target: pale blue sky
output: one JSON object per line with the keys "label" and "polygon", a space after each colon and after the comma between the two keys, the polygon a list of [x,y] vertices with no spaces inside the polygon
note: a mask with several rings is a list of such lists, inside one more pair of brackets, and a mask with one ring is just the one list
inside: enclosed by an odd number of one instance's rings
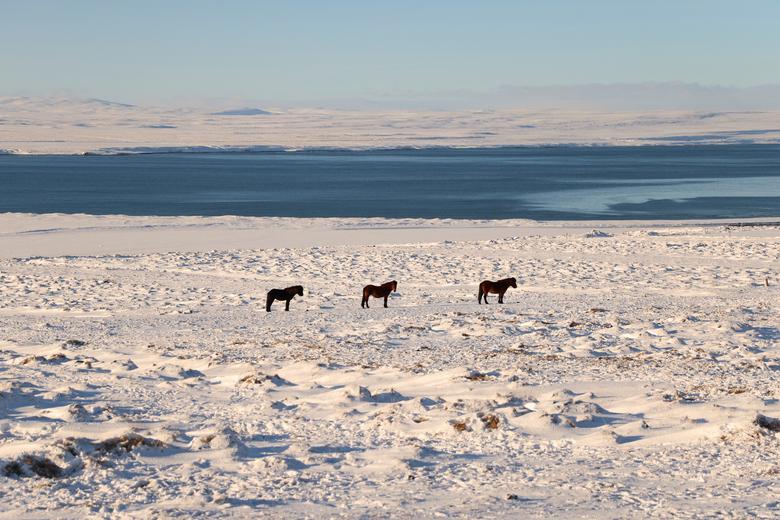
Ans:
{"label": "pale blue sky", "polygon": [[409,96],[455,90],[486,91],[509,85],[533,86],[676,81],[739,86],[780,83],[780,0],[653,0],[423,1],[336,1],[160,1],[0,0],[0,95],[61,93],[136,102],[210,98],[267,100],[282,103],[310,100]]}

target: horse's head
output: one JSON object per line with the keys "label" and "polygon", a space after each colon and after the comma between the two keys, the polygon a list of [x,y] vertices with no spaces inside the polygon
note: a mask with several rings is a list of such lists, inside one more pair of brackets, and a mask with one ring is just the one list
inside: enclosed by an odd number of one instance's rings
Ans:
{"label": "horse's head", "polygon": [[392,286],[392,290],[393,292],[397,292],[397,280],[396,282],[395,280],[391,282]]}
{"label": "horse's head", "polygon": [[297,295],[302,296],[304,295],[304,291],[303,286],[297,286],[296,289],[297,289],[296,292]]}
{"label": "horse's head", "polygon": [[510,277],[510,283],[511,287],[516,288],[517,288],[517,285],[516,278],[512,277],[511,279]]}

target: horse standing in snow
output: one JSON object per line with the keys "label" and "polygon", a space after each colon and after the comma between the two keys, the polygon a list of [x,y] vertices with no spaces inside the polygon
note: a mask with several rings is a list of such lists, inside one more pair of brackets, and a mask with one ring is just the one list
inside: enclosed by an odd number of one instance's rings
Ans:
{"label": "horse standing in snow", "polygon": [[500,280],[495,282],[487,280],[480,282],[478,296],[478,303],[482,303],[483,296],[485,304],[489,304],[487,298],[488,294],[498,294],[498,303],[503,305],[503,296],[509,287],[517,288],[516,278],[513,277]]}
{"label": "horse standing in snow", "polygon": [[391,292],[397,292],[397,281],[391,281],[378,286],[372,285],[368,285],[363,288],[361,306],[361,308],[369,308],[368,301],[370,296],[377,298],[384,298],[384,307],[387,308],[388,297]]}
{"label": "horse standing in snow", "polygon": [[276,300],[285,301],[285,311],[289,311],[289,304],[295,295],[303,296],[303,286],[297,285],[298,286],[293,286],[283,289],[272,289],[267,294],[266,311],[270,313],[272,303]]}

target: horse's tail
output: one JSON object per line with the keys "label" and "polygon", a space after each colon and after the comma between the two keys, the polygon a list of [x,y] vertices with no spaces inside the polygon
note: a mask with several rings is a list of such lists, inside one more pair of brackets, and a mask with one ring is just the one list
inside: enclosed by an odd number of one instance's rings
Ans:
{"label": "horse's tail", "polygon": [[478,292],[478,303],[480,304],[482,303],[483,293],[483,289],[482,284],[480,284]]}
{"label": "horse's tail", "polygon": [[270,291],[267,295],[266,306],[266,311],[269,312],[271,311],[271,306],[274,300],[273,295],[272,297],[271,292]]}
{"label": "horse's tail", "polygon": [[367,305],[368,296],[368,292],[367,288],[364,288],[362,293],[361,308],[365,308],[366,303]]}

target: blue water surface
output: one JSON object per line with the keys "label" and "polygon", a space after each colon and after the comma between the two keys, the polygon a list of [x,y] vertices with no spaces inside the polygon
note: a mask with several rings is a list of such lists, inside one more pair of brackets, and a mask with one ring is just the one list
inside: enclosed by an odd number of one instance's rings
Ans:
{"label": "blue water surface", "polygon": [[243,153],[182,153],[97,156],[0,156],[0,212],[119,214],[136,215],[223,215],[319,217],[528,218],[543,220],[576,219],[669,219],[780,216],[780,145],[742,145],[706,146],[568,147],[513,147],[482,149],[337,150]]}

